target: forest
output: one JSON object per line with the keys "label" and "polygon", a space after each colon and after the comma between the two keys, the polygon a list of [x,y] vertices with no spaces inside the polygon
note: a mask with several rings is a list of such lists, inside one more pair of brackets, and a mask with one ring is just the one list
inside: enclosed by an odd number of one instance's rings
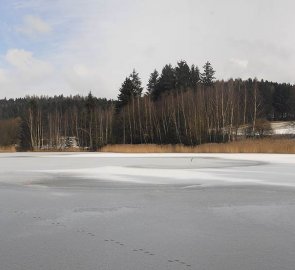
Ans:
{"label": "forest", "polygon": [[243,80],[239,79],[215,80],[215,71],[208,61],[200,71],[197,65],[190,66],[184,61],[179,61],[175,67],[170,64],[164,66],[160,73],[156,70],[152,71],[147,85],[144,90],[139,74],[134,70],[123,82],[118,92],[117,100],[109,100],[93,96],[91,92],[86,96],[29,96],[22,98],[0,100],[0,146],[16,145],[21,150],[56,150],[71,146],[73,139],[81,149],[94,151],[108,144],[173,144],[196,145],[213,142],[225,142],[237,140],[239,128],[244,127],[246,137],[252,137],[261,136],[269,121],[284,121],[295,120],[295,86],[287,83],[280,83],[254,79]]}

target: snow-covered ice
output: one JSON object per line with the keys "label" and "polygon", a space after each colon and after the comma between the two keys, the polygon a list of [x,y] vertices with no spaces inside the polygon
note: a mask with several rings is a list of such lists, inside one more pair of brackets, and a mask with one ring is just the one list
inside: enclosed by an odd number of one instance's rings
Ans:
{"label": "snow-covered ice", "polygon": [[181,269],[240,270],[257,269],[261,270],[294,269],[295,232],[295,155],[245,154],[144,154],[64,153],[17,153],[0,155],[0,269],[7,270],[28,269],[32,270],[89,269]]}

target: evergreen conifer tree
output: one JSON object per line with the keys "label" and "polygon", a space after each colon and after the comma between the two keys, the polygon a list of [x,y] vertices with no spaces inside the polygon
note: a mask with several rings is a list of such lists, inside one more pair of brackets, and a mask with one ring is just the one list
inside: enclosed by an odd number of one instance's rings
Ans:
{"label": "evergreen conifer tree", "polygon": [[134,95],[134,85],[130,77],[126,77],[126,78],[122,84],[121,88],[119,90],[120,92],[118,96],[119,107],[122,107],[128,104],[128,103]]}
{"label": "evergreen conifer tree", "polygon": [[186,62],[186,61],[181,60],[183,61],[178,62],[177,65],[175,69],[176,83],[176,87],[179,89],[185,89],[189,87],[190,85],[190,69]]}
{"label": "evergreen conifer tree", "polygon": [[201,75],[201,79],[202,83],[206,86],[212,86],[214,81],[215,77],[214,78],[215,71],[211,65],[210,62],[207,61],[203,67],[204,71]]}
{"label": "evergreen conifer tree", "polygon": [[190,87],[194,89],[196,89],[198,82],[199,84],[200,79],[200,75],[199,68],[197,66],[193,65],[191,66],[190,75]]}
{"label": "evergreen conifer tree", "polygon": [[126,78],[122,84],[121,88],[119,90],[120,92],[118,96],[117,109],[119,109],[128,104],[128,103],[132,98],[141,96],[143,89],[142,84],[137,72],[134,69],[133,71],[128,78],[127,76]]}
{"label": "evergreen conifer tree", "polygon": [[156,99],[164,92],[174,90],[176,86],[176,80],[175,71],[171,64],[167,64],[169,65],[165,65],[162,71],[161,75],[159,79],[158,85],[155,90],[153,94],[153,98]]}
{"label": "evergreen conifer tree", "polygon": [[157,70],[155,68],[154,72],[151,73],[150,76],[147,86],[147,90],[149,94],[153,94],[158,84],[159,80],[159,74]]}
{"label": "evergreen conifer tree", "polygon": [[130,74],[129,78],[131,79],[133,86],[133,95],[136,96],[141,96],[143,89],[141,81],[138,74],[135,70],[135,68],[131,74]]}

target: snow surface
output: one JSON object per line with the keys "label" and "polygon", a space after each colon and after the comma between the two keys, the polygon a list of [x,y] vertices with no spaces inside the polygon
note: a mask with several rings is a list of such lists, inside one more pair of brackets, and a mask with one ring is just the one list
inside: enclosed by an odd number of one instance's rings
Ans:
{"label": "snow surface", "polygon": [[271,127],[273,136],[274,135],[294,135],[295,133],[295,122],[293,121],[285,121],[283,122],[271,122]]}
{"label": "snow surface", "polygon": [[9,270],[111,269],[181,269],[240,270],[257,269],[261,270],[294,269],[295,231],[295,155],[245,154],[129,154],[95,153],[17,153],[0,155],[0,269]]}

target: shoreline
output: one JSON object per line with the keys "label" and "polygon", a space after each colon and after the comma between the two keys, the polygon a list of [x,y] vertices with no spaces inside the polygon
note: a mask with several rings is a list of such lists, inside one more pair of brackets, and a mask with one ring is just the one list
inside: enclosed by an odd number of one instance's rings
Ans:
{"label": "shoreline", "polygon": [[116,144],[103,146],[103,147],[96,151],[88,151],[76,148],[44,150],[26,151],[18,151],[15,146],[7,147],[0,147],[0,153],[32,152],[57,152],[66,153],[70,152],[83,153],[93,152],[112,153],[253,153],[286,154],[295,154],[295,139],[271,139],[267,138],[265,139],[248,139],[225,143],[210,143],[193,146],[187,146],[179,144],[173,145],[169,144],[165,145],[147,144]]}

